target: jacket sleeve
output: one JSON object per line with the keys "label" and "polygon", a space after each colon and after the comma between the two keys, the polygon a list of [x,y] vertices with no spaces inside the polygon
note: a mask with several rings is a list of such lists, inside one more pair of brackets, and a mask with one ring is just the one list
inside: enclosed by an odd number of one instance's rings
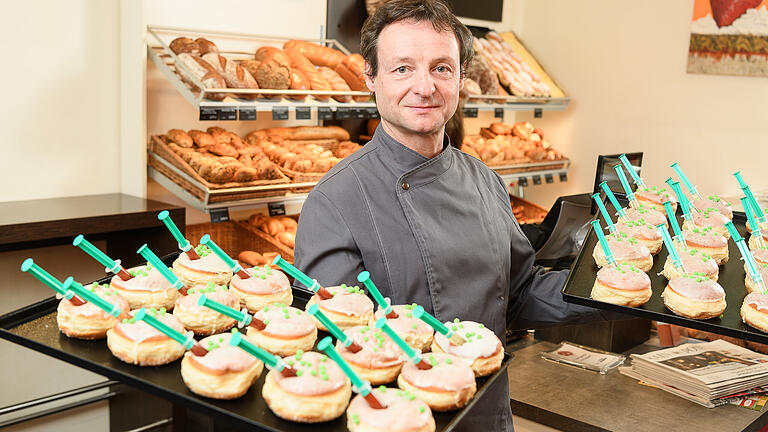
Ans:
{"label": "jacket sleeve", "polygon": [[[322,286],[332,286],[356,281],[356,276],[364,269],[360,252],[347,225],[338,209],[321,190],[315,189],[309,195],[302,208],[295,243],[295,266],[310,277],[316,279]],[[295,286],[305,288],[300,283],[294,282]]]}

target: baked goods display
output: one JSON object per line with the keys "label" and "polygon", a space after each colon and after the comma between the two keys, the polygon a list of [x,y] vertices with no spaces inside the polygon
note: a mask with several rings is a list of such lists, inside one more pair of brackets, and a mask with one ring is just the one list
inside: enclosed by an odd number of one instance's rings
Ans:
{"label": "baked goods display", "polygon": [[473,398],[476,391],[476,384],[474,372],[467,361],[459,357],[443,353],[429,353],[424,355],[424,360],[432,367],[428,369],[421,369],[412,362],[405,362],[397,381],[399,389],[412,394],[417,398],[427,403],[432,410],[439,411],[448,411],[462,408]]}
{"label": "baked goods display", "polygon": [[[80,339],[102,339],[106,337],[106,332],[117,323],[118,319],[114,316],[106,312],[96,305],[90,302],[75,304],[70,299],[62,298],[58,305],[56,319],[59,329],[68,337]],[[100,285],[95,282],[85,288],[121,310],[126,312],[130,310],[128,301],[121,297],[117,291],[106,284]]]}
{"label": "baked goods display", "polygon": [[720,316],[726,308],[725,292],[719,284],[711,279],[704,276],[688,274],[682,277],[670,280],[662,293],[665,306],[675,314],[693,319],[708,319]]}
{"label": "baked goods display", "polygon": [[356,395],[349,404],[346,412],[347,422],[347,428],[352,432],[374,431],[431,432],[435,431],[435,422],[431,411],[426,402],[417,398],[413,392],[383,387],[371,389],[372,394],[385,407],[380,409],[372,408],[362,395]]}
{"label": "baked goods display", "polygon": [[[367,295],[357,286],[349,286],[343,284],[339,286],[329,287],[324,288],[333,296],[331,298],[325,299],[320,298],[318,294],[313,295],[308,302],[306,306],[307,311],[313,304],[317,304],[324,314],[335,324],[343,330],[352,327],[362,325],[367,325],[373,317],[373,303]],[[314,317],[318,329],[327,331],[326,327]]]}
{"label": "baked goods display", "polygon": [[462,150],[477,154],[481,160],[490,166],[504,164],[520,164],[532,162],[553,161],[565,159],[563,155],[554,149],[544,138],[543,132],[528,122],[518,122],[511,126],[503,123],[492,123],[488,128],[481,128],[480,135],[469,135],[465,137],[462,146]]}
{"label": "baked goods display", "polygon": [[641,271],[631,264],[620,263],[616,266],[609,266],[601,268],[598,272],[591,293],[591,298],[605,302],[624,306],[635,307],[645,304],[650,298],[652,294],[650,279],[646,273]]}
{"label": "baked goods display", "polygon": [[[682,262],[682,266],[685,271],[692,275],[704,277],[717,281],[719,276],[719,268],[717,262],[707,253],[697,249],[678,250],[679,256]],[[680,269],[675,266],[670,256],[667,256],[663,268],[662,275],[669,280],[682,277],[685,273]]]}
{"label": "baked goods display", "polygon": [[[130,311],[131,318],[126,318],[119,322],[107,332],[107,345],[114,356],[127,363],[142,366],[157,366],[169,363],[181,358],[186,350],[185,346],[181,344],[145,322],[134,318],[139,310]],[[151,308],[147,311],[154,316],[165,325],[180,333],[185,333],[184,327],[176,317],[162,308],[158,310]]]}
{"label": "baked goods display", "polygon": [[181,375],[185,384],[192,392],[202,396],[217,399],[234,399],[240,397],[246,393],[262,373],[264,365],[261,361],[240,349],[230,345],[231,333],[221,333],[204,338],[198,342],[208,351],[205,355],[197,355],[190,351],[186,353],[181,363]]}
{"label": "baked goods display", "polygon": [[236,324],[235,320],[218,312],[205,307],[199,304],[200,297],[204,295],[212,300],[232,308],[237,308],[240,303],[239,299],[227,286],[217,285],[213,282],[208,282],[205,286],[197,285],[187,290],[187,294],[178,299],[174,308],[173,313],[187,330],[191,330],[196,335],[201,335],[205,336],[222,332],[231,328]]}
{"label": "baked goods display", "polygon": [[498,33],[491,31],[486,34],[484,38],[473,38],[473,44],[477,56],[482,56],[496,73],[500,82],[515,96],[532,96],[549,97],[551,93],[550,87],[542,79],[514,50]]}
{"label": "baked goods display", "polygon": [[252,276],[247,278],[242,278],[236,273],[229,283],[230,291],[239,299],[239,303],[243,305],[252,313],[257,311],[272,303],[279,302],[287,304],[292,304],[293,298],[289,281],[285,274],[278,270],[273,270],[269,265],[265,264],[261,267],[255,267],[245,270]]}
{"label": "baked goods display", "polygon": [[457,346],[441,333],[436,333],[430,350],[435,353],[446,353],[468,361],[476,377],[487,376],[500,369],[504,354],[503,347],[498,337],[481,323],[470,321],[461,321],[457,318],[451,323],[446,323],[454,333],[465,339],[465,343]]}
{"label": "baked goods display", "polygon": [[248,328],[247,337],[260,347],[273,354],[281,356],[290,356],[302,351],[311,351],[317,338],[317,329],[315,324],[307,313],[299,309],[292,307],[285,303],[276,302],[265,306],[255,313],[254,318],[260,320],[264,325],[263,329],[258,326],[252,326]]}

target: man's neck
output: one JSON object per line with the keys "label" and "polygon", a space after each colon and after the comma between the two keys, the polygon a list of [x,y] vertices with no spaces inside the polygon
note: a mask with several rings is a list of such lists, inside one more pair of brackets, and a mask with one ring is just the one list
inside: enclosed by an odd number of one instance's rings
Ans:
{"label": "man's neck", "polygon": [[431,158],[437,155],[442,151],[443,147],[444,128],[434,134],[420,135],[405,135],[385,121],[381,121],[381,125],[385,131],[393,138],[401,144],[422,155],[427,158]]}

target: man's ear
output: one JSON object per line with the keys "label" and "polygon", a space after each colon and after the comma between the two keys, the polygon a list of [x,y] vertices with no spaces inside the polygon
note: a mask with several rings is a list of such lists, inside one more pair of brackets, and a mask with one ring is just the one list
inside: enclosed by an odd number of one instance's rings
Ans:
{"label": "man's ear", "polygon": [[467,76],[463,75],[460,77],[459,90],[459,91],[463,90],[465,83],[466,77]]}
{"label": "man's ear", "polygon": [[366,60],[363,73],[365,81],[367,87],[371,92],[375,92],[374,78],[371,75],[371,67],[370,65]]}

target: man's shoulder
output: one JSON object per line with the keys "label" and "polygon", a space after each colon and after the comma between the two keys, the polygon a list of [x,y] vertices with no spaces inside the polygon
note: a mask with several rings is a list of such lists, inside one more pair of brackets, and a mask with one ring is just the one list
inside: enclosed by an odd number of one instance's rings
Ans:
{"label": "man's shoulder", "polygon": [[329,170],[314,187],[311,193],[317,191],[329,198],[338,197],[342,197],[348,194],[352,189],[357,187],[357,176],[355,171],[361,169],[367,169],[378,148],[375,142],[371,141],[355,152],[345,158]]}
{"label": "man's shoulder", "polygon": [[490,168],[483,162],[475,157],[468,154],[454,147],[449,148],[455,153],[456,159],[463,169],[467,171],[473,178],[480,180],[490,188],[498,190],[499,189],[506,191],[506,186],[503,180],[499,174]]}

